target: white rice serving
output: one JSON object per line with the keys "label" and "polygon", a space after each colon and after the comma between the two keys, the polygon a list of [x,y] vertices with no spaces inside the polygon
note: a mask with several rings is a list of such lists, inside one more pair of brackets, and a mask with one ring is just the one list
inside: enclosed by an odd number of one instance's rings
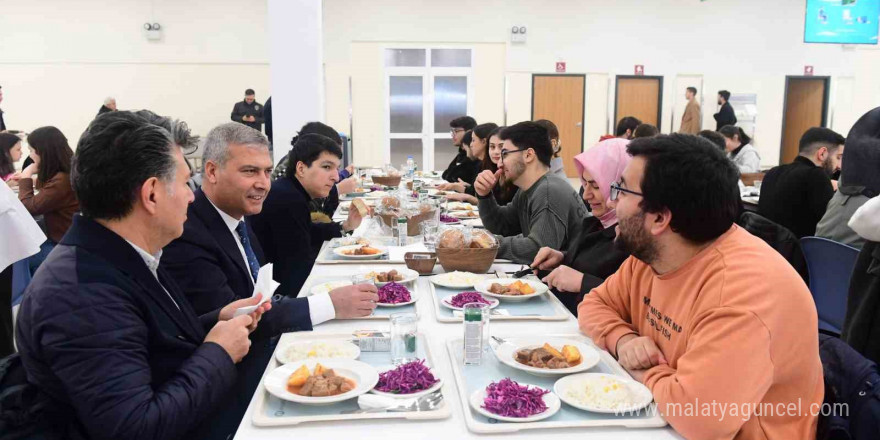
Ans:
{"label": "white rice serving", "polygon": [[607,409],[625,409],[639,404],[633,399],[635,397],[625,382],[606,376],[592,376],[573,383],[566,392],[566,396],[585,406]]}

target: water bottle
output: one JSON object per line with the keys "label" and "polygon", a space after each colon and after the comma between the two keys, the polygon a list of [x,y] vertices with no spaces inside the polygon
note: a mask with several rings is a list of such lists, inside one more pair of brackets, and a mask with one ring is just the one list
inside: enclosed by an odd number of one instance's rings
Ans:
{"label": "water bottle", "polygon": [[408,234],[407,219],[406,217],[401,217],[397,219],[396,230],[397,246],[403,247],[407,245],[407,238]]}
{"label": "water bottle", "polygon": [[406,168],[406,177],[410,179],[414,178],[415,167],[415,163],[412,155],[407,157]]}

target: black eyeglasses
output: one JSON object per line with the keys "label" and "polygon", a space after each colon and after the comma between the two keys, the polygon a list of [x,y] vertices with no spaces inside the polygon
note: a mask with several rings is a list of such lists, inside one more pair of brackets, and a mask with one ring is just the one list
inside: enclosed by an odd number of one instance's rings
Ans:
{"label": "black eyeglasses", "polygon": [[622,187],[620,182],[615,182],[610,185],[610,197],[609,197],[611,201],[615,201],[618,199],[620,192],[622,192],[640,196],[643,196],[643,194],[638,192],[632,191]]}
{"label": "black eyeglasses", "polygon": [[501,161],[505,161],[504,160],[507,156],[508,155],[512,153],[525,151],[528,149],[519,149],[515,150],[502,150],[500,154],[501,154]]}
{"label": "black eyeglasses", "polygon": [[450,130],[451,134],[455,134],[458,132],[462,132],[467,131],[463,128],[455,128]]}

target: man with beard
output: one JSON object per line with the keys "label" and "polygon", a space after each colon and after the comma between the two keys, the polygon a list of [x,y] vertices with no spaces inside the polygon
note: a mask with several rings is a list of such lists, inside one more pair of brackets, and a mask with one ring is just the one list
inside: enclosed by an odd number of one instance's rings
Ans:
{"label": "man with beard", "polygon": [[[485,170],[478,175],[474,185],[479,202],[479,212],[484,225],[490,232],[500,235],[498,257],[524,264],[531,264],[541,247],[549,247],[556,250],[564,249],[577,233],[587,213],[583,202],[567,181],[549,172],[553,150],[547,130],[535,122],[525,121],[503,129],[499,135],[503,143],[498,171]],[[502,177],[518,188],[518,192],[507,206],[500,207],[491,191]]]}
{"label": "man with beard", "polygon": [[827,128],[813,127],[806,131],[800,140],[799,147],[799,154],[792,163],[776,167],[767,172],[763,180],[759,202],[759,214],[791,230],[798,238],[815,235],[817,224],[825,213],[827,204],[834,194],[835,189],[832,185],[831,177],[841,166],[845,140],[841,135]]}
{"label": "man with beard", "polygon": [[[631,255],[618,271],[583,299],[579,307],[579,327],[601,347],[609,351],[628,372],[651,390],[659,411],[684,438],[815,438],[817,422],[816,409],[823,403],[824,385],[818,346],[818,316],[807,286],[786,260],[763,241],[734,224],[740,205],[737,168],[709,140],[689,135],[676,134],[636,139],[627,146],[632,158],[618,183],[612,184],[610,198],[619,220],[616,243]],[[790,403],[804,408],[799,411],[767,411]]]}

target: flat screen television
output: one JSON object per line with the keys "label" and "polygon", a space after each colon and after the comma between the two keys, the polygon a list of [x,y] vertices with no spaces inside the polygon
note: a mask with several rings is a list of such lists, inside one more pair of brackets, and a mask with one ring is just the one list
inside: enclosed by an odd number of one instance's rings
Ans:
{"label": "flat screen television", "polygon": [[804,43],[865,44],[878,44],[878,22],[880,22],[880,0],[806,0]]}

